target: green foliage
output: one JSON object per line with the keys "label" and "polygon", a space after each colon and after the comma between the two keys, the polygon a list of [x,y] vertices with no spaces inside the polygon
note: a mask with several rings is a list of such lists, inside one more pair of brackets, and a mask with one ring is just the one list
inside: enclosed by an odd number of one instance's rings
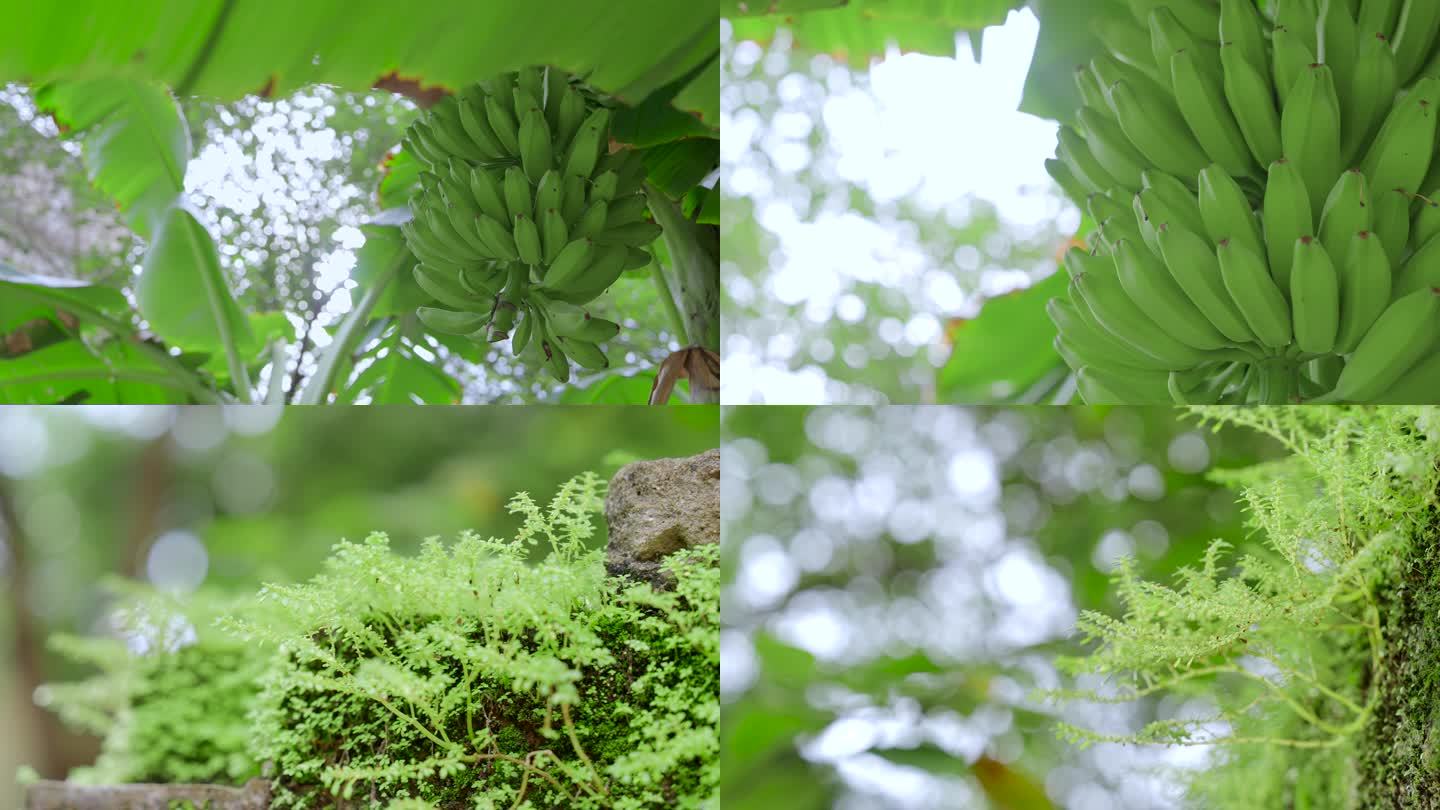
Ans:
{"label": "green foliage", "polygon": [[1245,427],[1275,439],[1291,454],[1285,459],[1214,476],[1241,491],[1254,531],[1264,539],[1257,547],[1232,555],[1227,544],[1216,540],[1198,566],[1181,568],[1172,587],[1141,580],[1132,564],[1120,565],[1113,584],[1124,610],[1118,618],[1087,611],[1078,622],[1082,634],[1098,644],[1088,656],[1060,661],[1071,673],[1104,676],[1106,689],[1052,694],[1063,699],[1122,702],[1154,694],[1205,698],[1214,704],[1213,714],[1160,719],[1132,735],[1114,736],[1062,725],[1061,735],[1082,745],[1100,740],[1175,745],[1223,743],[1228,753],[1219,769],[1195,781],[1206,807],[1345,807],[1365,775],[1355,766],[1363,731],[1388,717],[1383,711],[1394,651],[1390,605],[1400,576],[1420,543],[1431,543],[1440,473],[1440,412],[1432,408],[1199,408],[1205,424]]}
{"label": "green foliage", "polygon": [[55,710],[68,725],[103,737],[102,752],[95,765],[72,772],[70,780],[90,784],[137,782],[207,782],[239,784],[259,774],[258,762],[248,754],[249,728],[246,716],[258,691],[256,680],[265,666],[265,659],[213,626],[217,616],[238,606],[235,602],[210,593],[192,597],[184,603],[137,585],[116,584],[126,599],[116,615],[118,639],[57,635],[50,640],[52,648],[71,659],[98,667],[100,673],[79,682],[43,686],[36,699]]}
{"label": "green foliage", "polygon": [[[545,510],[523,493],[509,505],[524,521],[514,541],[465,534],[451,547],[430,539],[414,559],[393,554],[384,535],[337,545],[325,572],[304,585],[266,587],[253,614],[227,623],[245,640],[277,651],[252,720],[255,755],[276,767],[276,807],[319,807],[327,794],[378,801],[413,798],[443,806],[604,808],[697,807],[714,795],[718,781],[718,572],[715,547],[667,560],[678,581],[675,591],[663,593],[606,576],[602,551],[587,549],[604,484],[589,474],[566,484]],[[527,563],[530,546],[549,550],[541,562]]]}

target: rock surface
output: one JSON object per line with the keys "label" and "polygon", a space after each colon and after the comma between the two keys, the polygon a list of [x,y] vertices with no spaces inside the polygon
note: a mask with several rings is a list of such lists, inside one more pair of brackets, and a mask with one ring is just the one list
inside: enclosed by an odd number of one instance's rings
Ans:
{"label": "rock surface", "polygon": [[162,784],[141,784],[110,786],[87,786],[58,781],[40,781],[28,787],[26,810],[170,810],[188,801],[193,807],[214,810],[266,810],[270,800],[269,782],[255,778],[240,789],[208,785]]}
{"label": "rock surface", "polygon": [[672,577],[661,569],[661,560],[679,550],[720,542],[720,455],[717,449],[696,456],[636,462],[622,467],[611,480],[605,506],[605,515],[609,531],[606,568],[613,575],[624,575],[662,587],[670,586]]}

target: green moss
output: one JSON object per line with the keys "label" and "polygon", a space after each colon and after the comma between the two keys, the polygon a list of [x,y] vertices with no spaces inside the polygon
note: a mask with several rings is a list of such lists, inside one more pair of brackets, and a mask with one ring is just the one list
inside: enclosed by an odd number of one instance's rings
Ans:
{"label": "green moss", "polygon": [[1088,691],[1051,693],[1053,698],[1119,702],[1161,695],[1200,697],[1214,704],[1214,713],[1206,717],[1162,718],[1133,735],[1112,736],[1063,725],[1062,735],[1082,745],[1098,740],[1165,745],[1220,744],[1220,762],[1192,784],[1197,805],[1206,808],[1293,808],[1297,810],[1440,807],[1436,763],[1440,657],[1440,562],[1436,503],[1440,477],[1440,408],[1199,408],[1203,420],[1245,426],[1270,436],[1290,450],[1285,460],[1215,476],[1240,489],[1259,542],[1237,556],[1217,540],[1199,567],[1180,571],[1173,586],[1140,580],[1131,565],[1121,565],[1114,586],[1124,609],[1120,618],[1087,613],[1079,625],[1094,645],[1087,656],[1061,662],[1072,672],[1104,675],[1118,689],[1105,695]]}
{"label": "green moss", "polygon": [[1440,808],[1440,521],[1435,521],[1416,542],[1399,576],[1380,593],[1386,646],[1372,688],[1379,695],[1373,721],[1367,729],[1361,749],[1361,806],[1368,808]]}
{"label": "green moss", "polygon": [[[514,542],[466,535],[450,546],[429,540],[416,558],[395,555],[383,536],[338,546],[324,574],[301,586],[268,588],[260,595],[263,608],[230,625],[243,637],[277,652],[254,713],[254,755],[275,764],[275,807],[378,806],[408,798],[443,808],[697,808],[715,798],[718,782],[718,567],[715,547],[673,555],[667,562],[678,583],[670,593],[606,576],[602,551],[586,549],[601,500],[601,482],[588,475],[565,486],[545,511],[522,495],[510,504],[526,524]],[[548,542],[549,555],[532,564],[527,544]]]}

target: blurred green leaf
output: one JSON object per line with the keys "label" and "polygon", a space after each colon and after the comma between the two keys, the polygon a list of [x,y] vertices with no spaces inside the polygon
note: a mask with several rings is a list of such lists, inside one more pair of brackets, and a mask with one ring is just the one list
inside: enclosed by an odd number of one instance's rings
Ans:
{"label": "blurred green leaf", "polygon": [[421,167],[412,154],[403,149],[386,158],[383,167],[385,173],[377,190],[378,205],[382,210],[402,208],[408,205],[409,199],[417,189]]}
{"label": "blurred green leaf", "polygon": [[1062,362],[1051,345],[1057,332],[1046,312],[1046,302],[1065,291],[1066,273],[1057,272],[1033,286],[985,301],[977,318],[953,321],[948,330],[953,347],[949,360],[939,374],[938,393],[941,401],[962,402],[992,401],[1000,390],[1010,398],[1029,389],[1059,367]]}
{"label": "blurred green leaf", "polygon": [[352,392],[367,391],[374,405],[399,404],[454,404],[459,400],[460,384],[428,360],[417,355],[396,330],[377,359],[357,376],[350,387]]}
{"label": "blurred green leaf", "polygon": [[861,68],[894,46],[902,51],[944,56],[956,55],[956,35],[962,31],[976,31],[1002,22],[1010,10],[1022,4],[1023,0],[853,0],[842,7],[826,7],[816,4],[803,9],[765,16],[744,16],[732,20],[737,38],[770,42],[778,28],[785,27],[793,33],[795,47],[808,51],[827,53]]}
{"label": "blurred green leaf", "polygon": [[645,150],[644,157],[649,182],[657,186],[673,197],[682,197],[719,166],[719,140],[714,138],[688,138]]}
{"label": "blurred green leaf", "polygon": [[151,244],[136,290],[139,311],[149,323],[153,331],[168,343],[189,350],[219,350],[228,342],[251,351],[258,349],[248,320],[237,304],[221,271],[216,247],[205,227],[184,207],[178,206],[171,209]]}
{"label": "blurred green leaf", "polygon": [[726,17],[783,15],[844,6],[849,0],[721,0],[721,14]]}
{"label": "blurred green leaf", "polygon": [[[562,404],[613,405],[620,404],[646,405],[655,380],[655,373],[642,373],[631,376],[613,375],[604,376],[589,385],[568,387],[558,400]],[[688,381],[682,381],[675,388],[681,395],[670,401],[674,403],[688,399]]]}
{"label": "blurred green leaf", "polygon": [[1020,112],[1069,123],[1080,105],[1080,100],[1074,77],[1077,68],[1088,64],[1101,46],[1093,31],[1094,20],[1116,15],[1130,16],[1129,8],[1120,0],[1096,0],[1080,3],[1069,0],[1028,0],[1040,20],[1040,30],[1033,60],[1025,85]]}
{"label": "blurred green leaf", "polygon": [[[0,81],[106,77],[155,79],[178,89],[181,94],[231,99],[247,94],[284,95],[310,83],[325,83],[352,90],[366,90],[384,77],[431,86],[455,88],[482,77],[531,64],[553,65],[588,78],[596,86],[634,104],[705,62],[715,49],[716,5],[701,3],[659,3],[630,0],[600,4],[585,0],[554,0],[544,3],[420,4],[400,10],[383,0],[313,0],[298,4],[271,0],[225,3],[178,0],[135,0],[122,4],[99,0],[40,4],[3,0],[0,9],[12,23],[0,29]],[[707,121],[718,121],[718,83],[712,81],[687,98]]]}
{"label": "blurred green leaf", "polygon": [[134,347],[119,341],[110,341],[98,347],[86,346],[76,341],[68,341],[0,361],[0,404],[53,404],[68,402],[91,404],[178,403],[187,401],[182,382]]}
{"label": "blurred green leaf", "polygon": [[114,320],[128,321],[129,304],[120,290],[79,280],[49,277],[24,273],[7,265],[0,264],[0,288],[5,294],[0,296],[0,330],[7,330],[38,317],[52,317],[57,311],[64,310],[85,320],[90,316],[98,316],[97,320],[118,326],[125,325]]}
{"label": "blurred green leaf", "polygon": [[192,152],[188,132],[176,103],[166,88],[156,83],[122,78],[99,78],[46,85],[35,94],[38,108],[52,113],[59,124],[82,134],[84,164],[92,182],[115,200],[136,233],[149,237],[163,215],[184,190],[184,175]]}
{"label": "blurred green leaf", "polygon": [[973,773],[988,798],[997,810],[1051,810],[1053,806],[1041,785],[1026,775],[1007,764],[983,755],[973,766]]}
{"label": "blurred green leaf", "polygon": [[[367,242],[355,254],[356,263],[350,275],[357,285],[354,295],[362,295],[381,279],[396,262],[403,260],[408,251],[402,232],[397,226],[369,224],[359,227]],[[371,313],[372,319],[412,313],[420,306],[432,303],[432,299],[415,281],[412,269],[419,262],[412,257],[403,261],[403,267],[395,277],[386,279],[387,284]]]}

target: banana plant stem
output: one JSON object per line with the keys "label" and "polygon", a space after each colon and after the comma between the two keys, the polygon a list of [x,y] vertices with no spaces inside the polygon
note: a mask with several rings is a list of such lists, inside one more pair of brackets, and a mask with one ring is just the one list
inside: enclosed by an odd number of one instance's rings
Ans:
{"label": "banana plant stem", "polygon": [[663,306],[670,319],[672,328],[681,347],[687,346],[691,343],[687,333],[685,320],[675,300],[667,278],[665,269],[657,259],[653,259],[650,266],[652,278]]}

